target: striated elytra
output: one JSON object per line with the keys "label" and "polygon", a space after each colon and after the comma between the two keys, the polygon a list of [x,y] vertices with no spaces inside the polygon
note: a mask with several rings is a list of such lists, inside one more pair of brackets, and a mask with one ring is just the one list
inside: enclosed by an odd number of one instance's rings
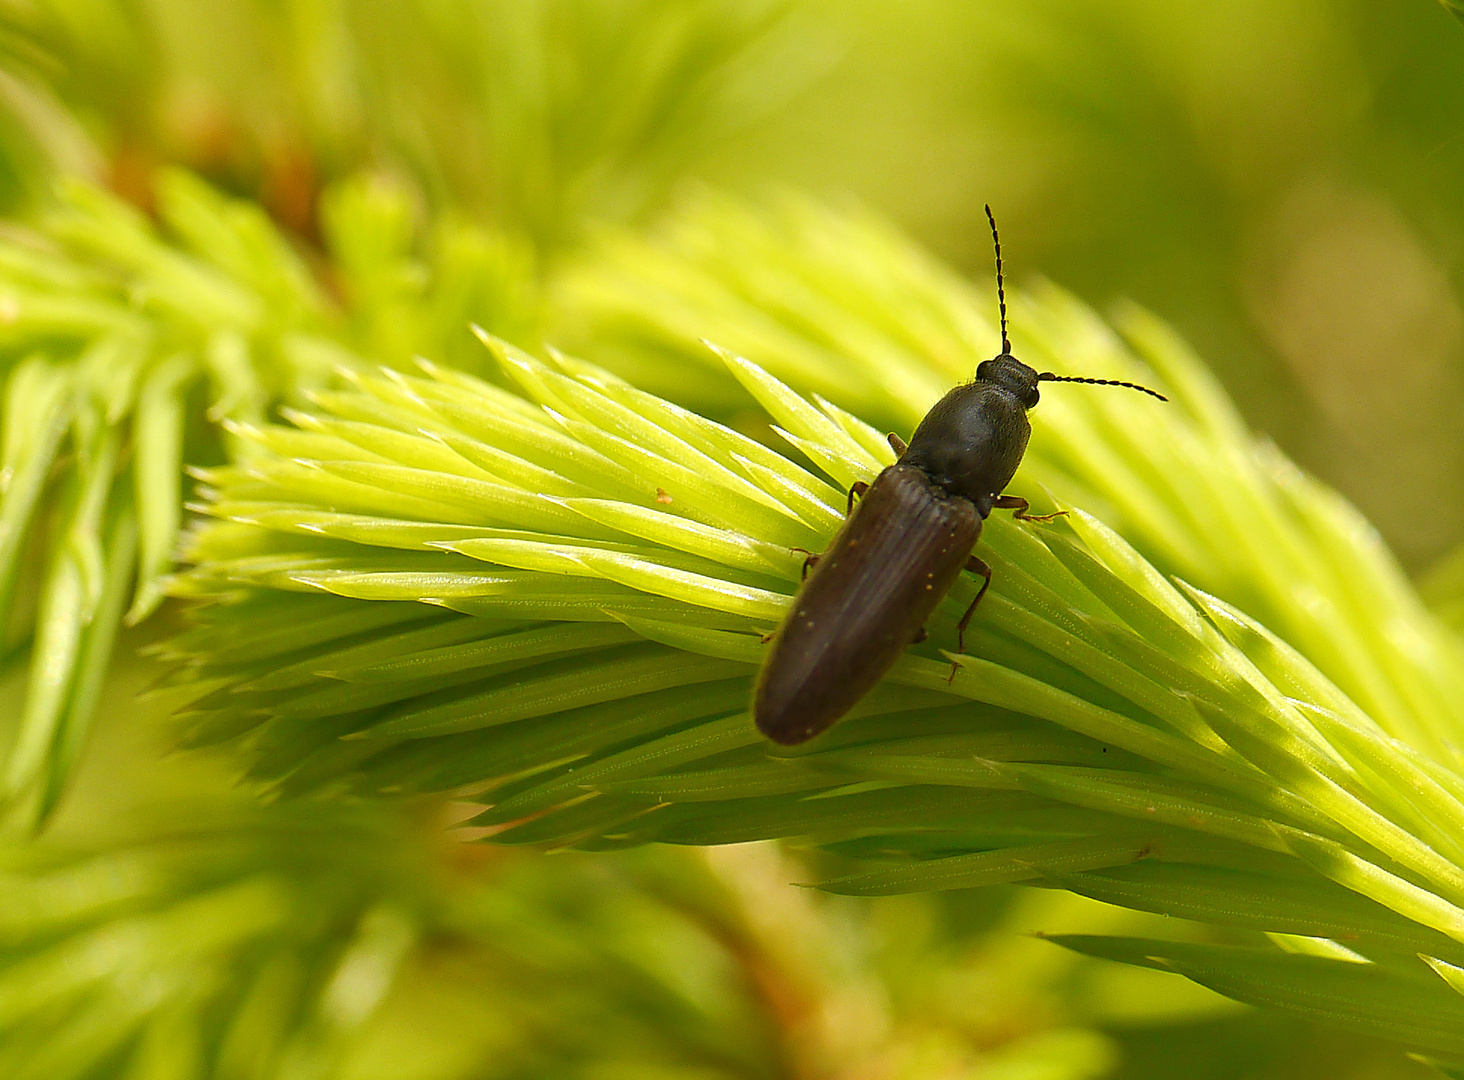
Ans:
{"label": "striated elytra", "polygon": [[978,366],[975,381],[953,388],[924,416],[908,446],[893,434],[888,437],[899,458],[870,484],[856,483],[849,491],[849,515],[826,551],[805,561],[806,579],[773,638],[754,689],[753,714],[758,729],[778,744],[799,744],[827,729],[868,693],[910,644],[925,638],[925,622],[965,568],[984,576],[983,584],[958,625],[957,650],[964,653],[964,631],[991,582],[991,569],[972,553],[986,517],[996,508],[1012,509],[1019,520],[1048,521],[1029,514],[1027,499],[1002,493],[1021,462],[1031,432],[1026,412],[1039,402],[1038,382],[1059,381],[1125,386],[1166,400],[1162,395],[1134,383],[1039,373],[1013,356],[1008,338],[999,241],[989,205],[996,256],[1003,350]]}

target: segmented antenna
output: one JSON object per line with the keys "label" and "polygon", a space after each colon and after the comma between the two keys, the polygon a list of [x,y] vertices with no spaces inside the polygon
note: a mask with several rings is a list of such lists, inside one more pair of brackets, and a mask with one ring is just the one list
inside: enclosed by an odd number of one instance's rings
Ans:
{"label": "segmented antenna", "polygon": [[1158,392],[1138,384],[1115,380],[1081,377],[1062,376],[1049,372],[1038,373],[1037,380],[1041,382],[1045,381],[1056,382],[1068,382],[1125,387],[1139,391],[1167,402],[1168,398]]}
{"label": "segmented antenna", "polygon": [[1004,293],[1001,253],[998,233],[991,207],[986,203],[985,211],[991,226],[995,250],[996,266],[996,275],[998,290],[1002,343],[1002,354],[1010,354],[1011,348],[1007,333],[1007,314]]}

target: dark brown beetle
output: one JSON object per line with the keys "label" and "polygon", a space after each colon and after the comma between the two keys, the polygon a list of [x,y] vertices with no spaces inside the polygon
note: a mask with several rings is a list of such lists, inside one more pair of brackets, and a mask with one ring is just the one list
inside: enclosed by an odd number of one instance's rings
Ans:
{"label": "dark brown beetle", "polygon": [[964,631],[991,582],[991,567],[971,553],[993,508],[1013,509],[1015,518],[1042,522],[1058,515],[1029,516],[1027,499],[1001,493],[1021,462],[1031,432],[1026,412],[1039,402],[1038,382],[1059,381],[1124,386],[1167,400],[1163,395],[1133,383],[1039,373],[1010,355],[997,225],[987,206],[995,245],[1002,338],[1002,353],[978,366],[975,381],[952,389],[924,417],[907,447],[894,433],[888,438],[899,458],[870,484],[856,483],[849,491],[849,516],[827,550],[806,560],[804,583],[774,637],[756,684],[753,712],[758,729],[776,743],[798,745],[827,729],[874,687],[909,644],[925,639],[925,622],[965,568],[986,579],[958,624],[957,652],[964,652]]}

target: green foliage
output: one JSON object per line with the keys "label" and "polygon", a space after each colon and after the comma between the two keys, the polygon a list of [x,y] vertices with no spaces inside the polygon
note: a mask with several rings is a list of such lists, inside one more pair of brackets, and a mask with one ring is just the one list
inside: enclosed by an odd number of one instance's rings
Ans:
{"label": "green foliage", "polygon": [[[1053,939],[1079,952],[1180,973],[1242,1001],[1275,1007],[1322,1022],[1343,1026],[1458,1061],[1464,1054],[1464,1006],[1451,970],[1446,989],[1421,971],[1355,957],[1336,957],[1277,949],[1261,949],[1107,937],[1101,938],[1074,936]],[[1434,959],[1434,967],[1448,966]]]}
{"label": "green foliage", "polygon": [[53,177],[62,173],[90,173],[100,169],[99,155],[78,118],[64,107],[52,85],[65,66],[44,41],[54,25],[41,11],[29,5],[14,3],[0,7],[0,207],[7,209],[40,203],[47,197]]}
{"label": "green foliage", "polygon": [[72,183],[34,231],[13,230],[0,244],[0,375],[5,380],[0,430],[0,611],[6,612],[3,651],[10,656],[30,645],[31,689],[0,775],[0,799],[12,824],[26,830],[42,822],[54,807],[85,738],[122,613],[133,623],[149,615],[162,599],[161,580],[170,569],[182,514],[182,461],[221,457],[218,431],[205,422],[260,420],[271,406],[331,380],[336,365],[364,366],[361,353],[405,359],[417,348],[454,358],[465,350],[466,320],[478,317],[500,328],[522,328],[534,319],[535,294],[521,253],[481,229],[445,219],[428,238],[419,238],[405,193],[379,182],[358,181],[331,192],[327,224],[345,307],[328,297],[310,267],[256,205],[224,198],[188,174],[173,171],[158,180],[157,205],[167,231],[161,232],[136,210],[93,187]]}
{"label": "green foliage", "polygon": [[[520,338],[536,332],[538,249],[560,244],[588,210],[623,218],[656,196],[693,146],[744,121],[779,95],[768,72],[782,70],[790,87],[812,71],[777,63],[791,43],[781,4],[549,3],[544,4],[329,6],[280,22],[244,0],[200,24],[192,3],[134,7],[48,2],[5,13],[0,58],[0,152],[19,186],[0,200],[43,207],[38,227],[0,241],[0,378],[6,378],[0,479],[0,656],[31,648],[32,684],[16,736],[0,764],[0,813],[23,831],[51,814],[84,741],[120,614],[136,622],[157,607],[181,518],[181,461],[216,460],[225,453],[207,420],[253,420],[364,357],[401,364],[418,352],[471,369],[481,364],[468,322]],[[148,175],[153,156],[194,156],[228,183],[262,190],[271,211],[301,231],[320,231],[330,265],[324,275],[255,203],[227,199],[181,170]],[[102,153],[67,124],[61,101],[93,120],[115,184],[158,216],[162,229],[123,200],[67,178],[59,204],[36,197],[57,173],[102,173]],[[380,161],[407,168],[441,210],[424,229],[419,199],[400,184],[358,175],[318,192],[320,177]],[[208,88],[193,126],[173,132],[167,119],[200,85]],[[220,129],[232,132],[223,162],[188,141]],[[277,70],[284,103],[252,77],[258,70]],[[494,230],[471,223],[464,210],[493,219]],[[404,61],[403,41],[421,50]]]}
{"label": "green foliage", "polygon": [[[285,802],[263,809],[203,798],[118,835],[0,849],[0,1060],[13,1076],[567,1076],[960,1075],[1098,1077],[1120,1056],[1096,1018],[1113,995],[1071,989],[1086,954],[1180,974],[1235,998],[1360,1032],[1458,1071],[1464,928],[1464,804],[1458,566],[1446,561],[1424,584],[1431,617],[1355,510],[1250,435],[1175,334],[1134,307],[1102,320],[1041,284],[1014,305],[1019,355],[1057,371],[1156,380],[1174,407],[1075,386],[1047,390],[1018,490],[1071,510],[1050,527],[992,520],[982,546],[998,578],[962,658],[948,653],[967,580],[885,686],[830,735],[796,752],[769,751],[745,716],[751,673],[811,551],[839,525],[846,487],[889,461],[884,430],[907,433],[934,397],[994,350],[990,301],[872,216],[783,198],[758,211],[703,190],[651,237],[606,233],[580,251],[586,219],[635,220],[688,171],[761,179],[776,138],[708,160],[705,149],[820,72],[826,43],[781,0],[306,3],[33,0],[0,10],[0,206],[38,211],[0,237],[0,656],[31,675],[0,749],[0,813],[21,833],[47,822],[88,744],[119,626],[154,612],[168,589],[193,599],[194,628],[154,650],[176,665],[156,699],[186,701],[182,733]],[[862,95],[915,55],[941,99],[860,128],[857,161],[811,170],[860,188],[859,167],[898,187],[908,218],[963,236],[972,158],[1002,201],[1041,200],[1050,265],[1088,289],[1137,288],[1178,318],[1248,308],[1311,394],[1380,332],[1310,298],[1309,253],[1342,251],[1319,280],[1344,285],[1350,258],[1419,287],[1385,306],[1396,377],[1415,446],[1446,420],[1451,385],[1417,380],[1451,345],[1452,292],[1405,216],[1446,239],[1454,210],[1425,181],[1448,172],[1447,82],[1424,32],[1374,33],[1369,7],[1325,19],[1304,2],[1226,12],[1213,28],[1127,4],[1074,19],[1065,6],[882,15],[849,67]],[[942,928],[909,957],[910,927],[1014,891],[961,889],[1014,880],[1035,886],[995,935],[1034,924],[1083,932],[1012,946],[987,968],[961,965],[973,939]],[[437,846],[440,801],[402,797],[443,791],[472,799],[485,866]],[[930,148],[943,109],[968,92],[989,148],[960,130],[960,162]],[[1400,425],[1382,393],[1331,418],[1366,444]],[[788,836],[811,851],[806,867],[759,848],[676,853],[646,843],[715,844]],[[972,39],[992,85],[945,87]],[[595,364],[540,350],[542,274],[556,339]],[[615,857],[539,859],[533,847],[634,848]],[[881,121],[899,132],[901,166],[867,152]],[[261,204],[228,199],[164,162],[180,161]],[[182,504],[181,463],[199,465],[198,522]],[[1219,27],[1265,19],[1236,57]],[[1374,468],[1406,494],[1416,482],[1397,455]],[[1410,552],[1436,551],[1452,519],[1439,513]],[[454,1061],[424,1061],[411,1040],[424,1027]],[[1341,350],[1308,337],[1330,310]],[[961,211],[923,206],[933,192],[960,192]],[[787,877],[822,878],[823,892],[788,893]],[[423,989],[469,1013],[409,1004]],[[103,177],[127,202],[74,181]],[[172,577],[180,536],[193,568]]]}
{"label": "green foliage", "polygon": [[1459,547],[1439,561],[1418,583],[1420,593],[1440,619],[1457,630],[1464,631],[1464,547]]}
{"label": "green foliage", "polygon": [[[778,1049],[764,1004],[740,982],[735,954],[717,939],[744,936],[735,902],[704,869],[656,855],[614,865],[500,858],[480,868],[450,856],[434,832],[380,811],[294,806],[255,810],[214,799],[154,809],[145,823],[76,848],[48,843],[4,850],[0,873],[8,900],[0,932],[0,1059],[7,1077],[55,1080],[93,1076],[283,1078],[386,1075],[385,1067],[422,1069],[392,1021],[411,1022],[411,993],[461,994],[460,1011],[480,1014],[487,1028],[455,1040],[471,1069],[428,1055],[435,1075],[511,1077],[549,1068],[564,1076],[639,1064],[667,1077],[774,1076]],[[677,964],[658,964],[645,939],[652,926],[682,950]],[[439,970],[449,949],[454,970]]]}
{"label": "green foliage", "polygon": [[7,1077],[79,1077],[105,1066],[122,1076],[314,1076],[334,1065],[395,978],[403,958],[427,934],[443,931],[446,913],[418,848],[407,845],[383,814],[253,811],[203,802],[170,808],[169,820],[80,849],[47,845],[6,848],[1,873],[6,895],[0,987],[0,1059]]}
{"label": "green foliage", "polygon": [[228,188],[256,193],[277,216],[303,233],[312,230],[317,189],[368,168],[409,175],[438,209],[470,213],[508,234],[551,248],[576,235],[586,214],[621,220],[654,204],[694,154],[755,118],[817,75],[824,66],[784,0],[612,0],[382,0],[372,3],[316,3],[284,10],[257,0],[218,0],[202,10],[191,0],[162,0],[142,6],[113,1],[36,0],[22,19],[18,10],[0,46],[50,59],[23,82],[28,92],[65,119],[65,107],[91,121],[92,131],[66,159],[36,154],[58,138],[47,116],[0,92],[0,151],[28,186],[1,206],[41,194],[55,164],[111,174],[125,191],[146,198],[146,170],[157,160],[195,167]]}
{"label": "green foliage", "polygon": [[[1155,409],[1145,400],[1114,390],[1049,389],[1033,415],[1034,437],[1021,476],[1048,489],[1060,503],[1084,507],[1110,525],[1165,574],[1174,574],[1252,615],[1292,644],[1393,734],[1445,755],[1461,720],[1456,643],[1428,615],[1372,528],[1347,503],[1303,473],[1265,442],[1253,440],[1215,380],[1171,330],[1140,309],[1120,304],[1113,316],[1133,352],[1089,312],[1056,289],[1040,286],[1033,302],[1016,301],[1011,328],[1018,355],[1042,369],[1102,376],[1147,375],[1133,364],[1141,358],[1170,390],[1179,408]],[[703,337],[754,358],[774,376],[905,433],[934,398],[993,351],[990,286],[976,291],[867,214],[839,214],[790,197],[763,214],[709,193],[669,219],[650,243],[621,235],[608,241],[604,256],[567,273],[558,287],[566,324],[576,318],[615,370],[696,371],[716,363],[698,341]],[[716,387],[703,406],[727,412],[747,400],[728,379],[699,372],[663,389],[677,400]]]}
{"label": "green foliage", "polygon": [[[153,763],[128,771],[122,800],[142,803],[98,827],[94,812],[84,820],[85,839],[0,846],[0,1062],[7,1077],[69,1080],[94,1077],[391,1080],[508,1080],[528,1076],[653,1076],[673,1080],[749,1080],[880,1067],[893,1076],[958,1076],[976,1067],[1076,1080],[1108,1074],[1120,1051],[1098,1028],[1108,986],[1084,981],[1100,964],[1012,932],[1035,919],[1072,930],[1145,932],[1149,924],[1068,895],[990,892],[949,904],[937,895],[867,903],[787,887],[802,868],[771,845],[696,851],[649,847],[613,856],[556,856],[458,843],[444,836],[442,806],[418,803],[406,812],[297,802],[261,808],[215,791],[161,803],[136,789],[168,777]],[[1229,1004],[1205,991],[1178,995],[1155,986],[1141,1014],[1161,1024],[1231,1015]]]}
{"label": "green foliage", "polygon": [[[1126,310],[1124,320],[1148,370],[1090,312],[1050,287],[1014,303],[1017,353],[1039,367],[1158,382],[1172,405],[1115,391],[1062,386],[1045,392],[1018,492],[1048,488],[1071,512],[1059,525],[1031,526],[992,516],[982,542],[997,577],[967,637],[972,655],[952,656],[953,624],[976,588],[962,581],[888,680],[829,735],[792,752],[773,751],[753,730],[745,707],[761,644],[796,587],[802,549],[821,549],[840,521],[844,488],[893,460],[880,432],[824,398],[809,400],[751,361],[720,352],[731,379],[770,416],[796,460],[569,356],[546,363],[485,335],[516,394],[446,369],[353,375],[351,391],[317,393],[291,423],[237,428],[253,449],[239,464],[200,472],[216,523],[194,534],[179,594],[213,600],[198,628],[173,643],[191,745],[237,742],[256,777],[285,793],[474,790],[495,841],[607,848],[661,841],[702,844],[791,836],[855,861],[824,887],[864,895],[1021,881],[1062,886],[1135,907],[1280,934],[1332,938],[1410,982],[1447,1017],[1456,991],[1439,973],[1464,962],[1464,784],[1449,754],[1460,724],[1456,640],[1432,621],[1352,510],[1266,447],[1253,444],[1198,362],[1152,317]],[[794,207],[801,229],[768,274],[799,275],[780,326],[786,343],[845,336],[842,398],[943,382],[929,357],[981,358],[996,337],[949,278],[865,226]],[[1452,1054],[1453,1044],[1379,1020],[1373,1029],[1416,1048]],[[823,277],[817,255],[838,249],[864,276]],[[803,383],[793,347],[764,346],[763,359]],[[671,337],[649,301],[627,333]],[[1386,1008],[1367,995],[1382,979],[1347,985],[1355,1013]],[[728,281],[699,320],[716,334]],[[1097,507],[1154,556],[1145,555],[1082,505]],[[895,311],[959,312],[959,318],[897,320]],[[1317,957],[1279,953],[1266,963],[1316,965]],[[1284,638],[1244,613],[1233,599],[1265,613]],[[889,412],[924,407],[884,395]],[[1303,995],[1304,975],[1275,995]]]}

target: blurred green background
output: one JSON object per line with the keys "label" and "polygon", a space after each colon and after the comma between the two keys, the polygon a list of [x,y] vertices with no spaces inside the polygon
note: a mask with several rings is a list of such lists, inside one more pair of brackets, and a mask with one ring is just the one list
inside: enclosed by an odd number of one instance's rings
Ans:
{"label": "blurred green background", "polygon": [[[954,0],[745,0],[7,0],[0,8],[0,207],[20,221],[45,205],[58,175],[90,176],[149,209],[154,169],[176,163],[264,206],[318,264],[322,191],[362,172],[392,177],[413,193],[418,223],[467,220],[491,232],[513,272],[533,276],[545,295],[602,227],[648,228],[697,182],[753,194],[784,186],[873,206],[984,286],[991,276],[983,201],[997,210],[1014,279],[1046,275],[1096,304],[1131,297],[1171,320],[1208,360],[1254,426],[1364,509],[1411,573],[1422,574],[1464,539],[1464,194],[1464,27],[1432,0],[1231,0],[1200,6],[1129,0],[976,4]],[[1017,933],[1032,930],[1144,933],[1144,918],[1038,889],[858,902],[788,891],[799,857],[767,848],[606,856],[463,855],[435,839],[448,810],[432,805],[411,821],[350,821],[367,840],[309,875],[274,847],[251,848],[240,869],[349,912],[304,945],[274,942],[158,961],[160,982],[231,985],[230,963],[270,986],[260,950],[347,962],[353,934],[390,940],[396,911],[409,929],[379,1000],[334,1026],[314,1014],[276,1066],[255,1074],[239,1050],[233,1075],[701,1077],[719,1076],[1264,1077],[1427,1076],[1426,1070],[1359,1040],[1244,1011],[1178,980],[1076,958]],[[160,704],[139,709],[131,696],[158,673],[137,661],[115,674],[97,739],[48,843],[67,854],[14,856],[3,872],[10,888],[128,843],[164,851],[167,884],[137,892],[126,912],[171,905],[215,855],[172,834],[185,822],[231,836],[294,835],[309,808],[254,809],[215,763],[166,757]],[[228,994],[197,991],[151,1042],[77,1066],[35,1075],[195,1076],[169,1031],[211,1030]],[[85,1046],[112,1013],[71,996],[12,1010],[0,1048],[36,1041]],[[423,345],[389,325],[370,332],[383,360]],[[22,1002],[35,971],[14,968],[0,992]],[[523,327],[553,323],[526,288]],[[4,674],[11,701],[25,672],[13,662]],[[106,925],[106,905],[67,926]],[[153,839],[116,841],[98,822]]]}
{"label": "blurred green background", "polygon": [[1208,359],[1255,426],[1361,506],[1411,571],[1421,572],[1464,536],[1464,331],[1458,264],[1464,236],[1464,68],[1460,28],[1445,7],[1427,0],[1231,0],[1202,9],[1140,0],[979,4],[926,0],[897,5],[831,0],[725,3],[331,0],[299,2],[10,0],[0,196],[16,208],[43,196],[48,166],[89,172],[145,203],[151,166],[175,161],[263,204],[306,238],[316,234],[315,199],[323,184],[368,166],[412,178],[428,206],[457,209],[538,244],[545,273],[592,221],[653,219],[687,177],[751,193],[785,183],[824,197],[863,199],[979,281],[990,273],[982,202],[998,209],[1014,278],[1045,274],[1096,304],[1127,296],[1169,318]]}

